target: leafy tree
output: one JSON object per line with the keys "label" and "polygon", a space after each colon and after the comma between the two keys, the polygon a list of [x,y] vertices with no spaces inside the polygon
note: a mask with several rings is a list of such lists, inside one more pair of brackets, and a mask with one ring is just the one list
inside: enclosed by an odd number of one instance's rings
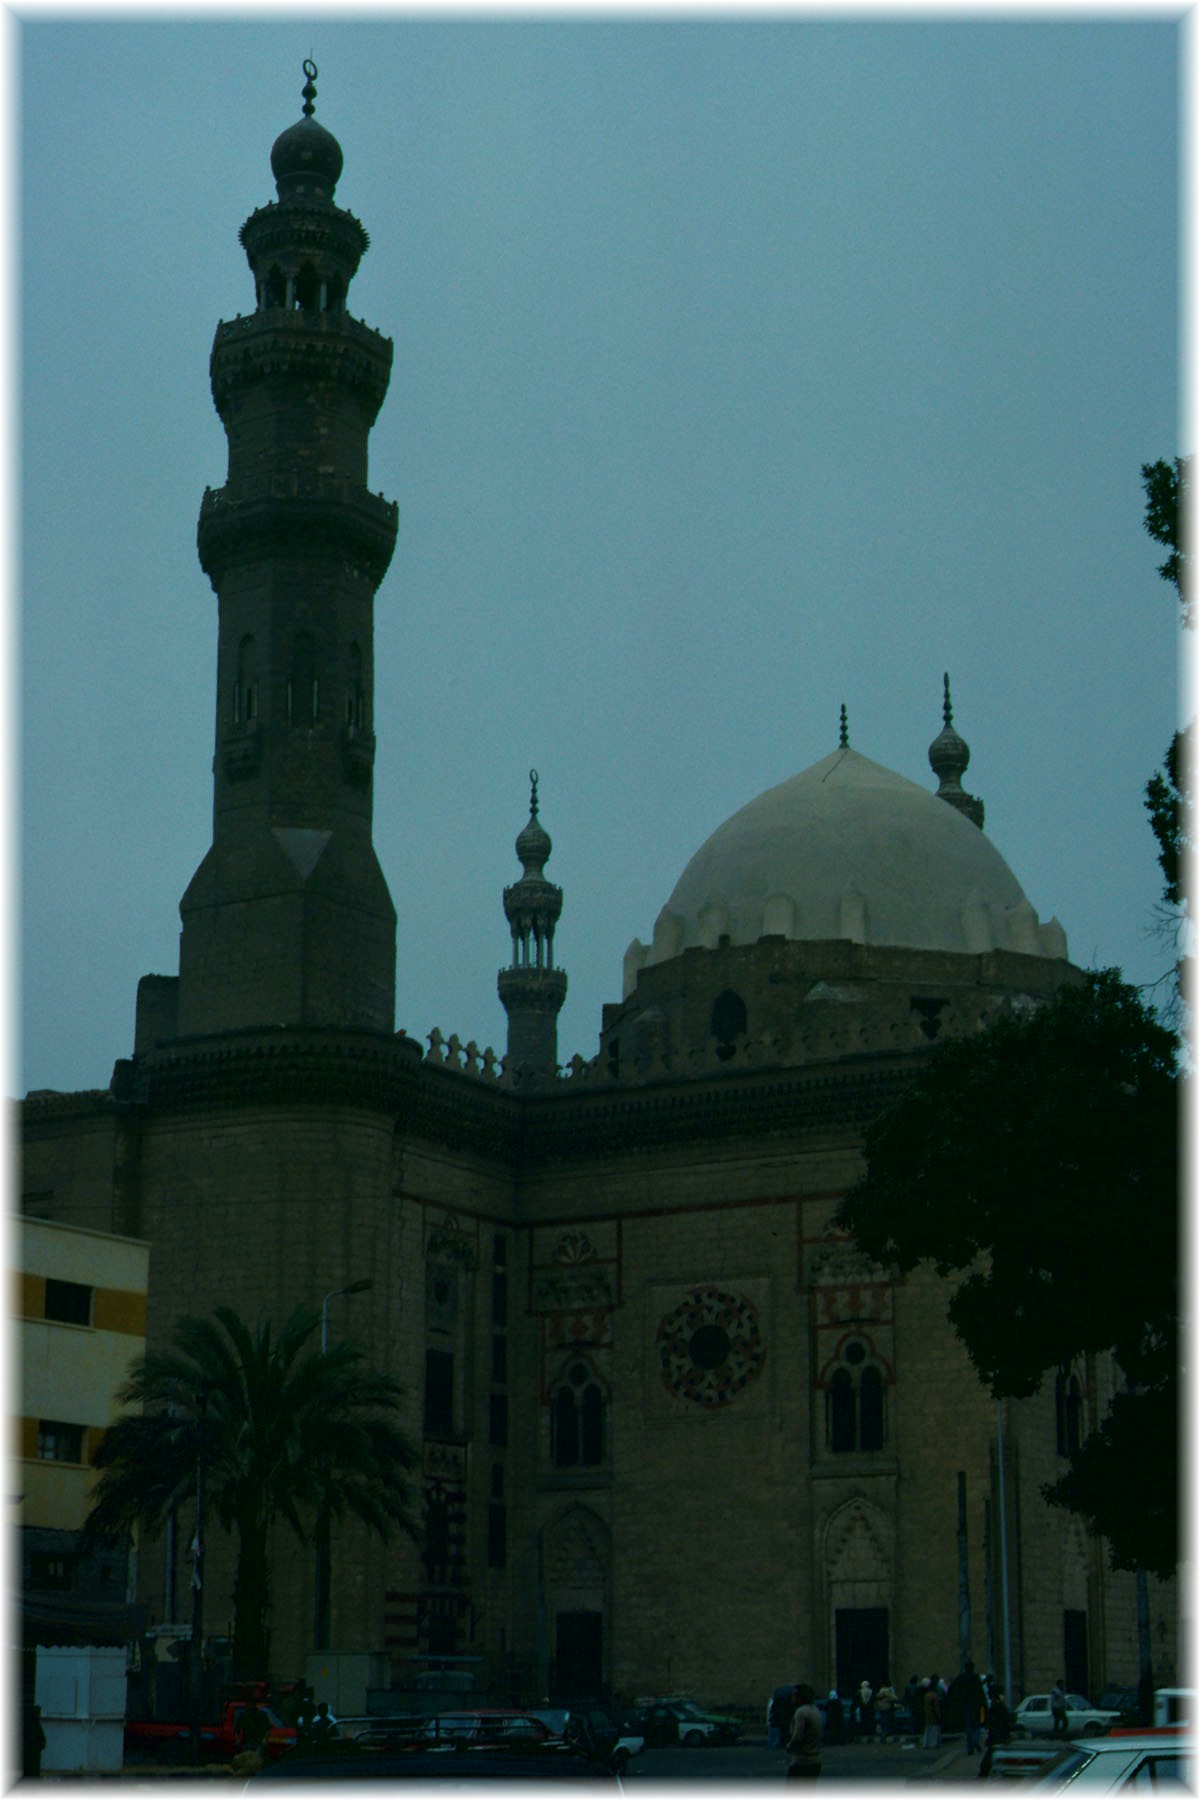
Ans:
{"label": "leafy tree", "polygon": [[865,1140],[867,1170],[842,1204],[837,1217],[875,1261],[908,1272],[929,1261],[942,1276],[959,1275],[947,1312],[978,1373],[997,1397],[1033,1395],[1047,1374],[1087,1353],[1113,1351],[1129,1385],[1047,1497],[1086,1516],[1092,1529],[1108,1537],[1114,1565],[1170,1574],[1176,1563],[1175,1407],[1178,1342],[1177,1041],[1117,971],[1090,972],[1037,1008],[1009,1012],[975,1037],[947,1041],[931,1053],[903,1097],[874,1123]]}
{"label": "leafy tree", "polygon": [[101,1472],[86,1525],[89,1538],[119,1535],[140,1521],[153,1535],[175,1507],[195,1496],[198,1461],[202,1453],[206,1515],[237,1538],[233,1655],[235,1677],[259,1677],[269,1672],[272,1532],[280,1519],[304,1542],[323,1503],[334,1519],[352,1514],[385,1538],[397,1527],[415,1536],[408,1476],[417,1458],[395,1417],[401,1396],[397,1382],[365,1367],[362,1350],[340,1341],[323,1354],[312,1343],[321,1318],[317,1308],[297,1308],[275,1337],[269,1322],[252,1331],[230,1307],[218,1307],[212,1316],[180,1319],[170,1348],[149,1351],[135,1362],[117,1398],[128,1408],[107,1432],[94,1461]]}
{"label": "leafy tree", "polygon": [[[1162,768],[1152,776],[1145,790],[1145,804],[1156,843],[1172,937],[1176,943],[1189,914],[1184,876],[1185,862],[1194,840],[1191,766],[1194,747],[1192,726],[1175,734],[1166,752]],[[1190,484],[1190,458],[1144,464],[1141,471],[1145,494],[1144,525],[1150,536],[1170,551],[1157,572],[1176,589],[1182,623],[1189,627],[1194,623],[1190,585],[1190,562],[1184,539]],[[1183,964],[1179,961],[1175,971],[1177,987],[1183,984]]]}

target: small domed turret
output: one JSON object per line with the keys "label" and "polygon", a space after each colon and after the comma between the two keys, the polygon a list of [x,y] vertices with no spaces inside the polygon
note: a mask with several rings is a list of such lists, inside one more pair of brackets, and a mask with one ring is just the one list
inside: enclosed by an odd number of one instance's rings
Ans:
{"label": "small domed turret", "polygon": [[343,153],[335,137],[312,116],[314,112],[316,65],[307,59],[303,65],[307,80],[303,91],[303,117],[279,135],[271,150],[271,165],[281,202],[293,197],[317,198],[331,200],[343,167]]}
{"label": "small domed turret", "polygon": [[970,748],[953,727],[948,673],[944,673],[943,729],[930,746],[928,754],[931,766],[939,781],[938,796],[961,812],[982,830],[984,818],[984,803],[963,789],[961,779],[970,761]]}

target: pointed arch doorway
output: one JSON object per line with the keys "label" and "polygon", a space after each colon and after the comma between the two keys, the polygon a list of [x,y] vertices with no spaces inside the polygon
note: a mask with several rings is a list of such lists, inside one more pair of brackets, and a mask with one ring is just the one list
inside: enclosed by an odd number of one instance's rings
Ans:
{"label": "pointed arch doorway", "polygon": [[543,1688],[556,1704],[607,1695],[610,1646],[611,1543],[608,1526],[594,1511],[575,1504],[547,1524],[541,1535],[539,1612],[542,1621],[540,1660],[545,1670]]}

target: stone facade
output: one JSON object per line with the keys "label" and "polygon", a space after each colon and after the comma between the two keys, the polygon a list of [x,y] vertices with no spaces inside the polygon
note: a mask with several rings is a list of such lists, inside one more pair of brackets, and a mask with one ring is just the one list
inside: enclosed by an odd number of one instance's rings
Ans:
{"label": "stone facade", "polygon": [[[370,1277],[370,1290],[330,1304],[329,1323],[405,1384],[408,1429],[421,1445],[422,1546],[334,1530],[331,1650],[388,1652],[397,1688],[438,1657],[467,1657],[494,1698],[684,1690],[757,1710],[781,1679],[847,1686],[958,1667],[963,1578],[975,1662],[1004,1668],[1001,1538],[1007,1553],[1011,1660],[1016,1688],[1137,1680],[1133,1580],[1107,1572],[1103,1550],[1039,1497],[1063,1464],[1055,1387],[1005,1411],[1003,1496],[997,1414],[946,1323],[944,1284],[869,1266],[830,1220],[860,1168],[863,1130],[933,1044],[1076,980],[1058,925],[1039,926],[1010,873],[992,910],[964,894],[951,946],[878,941],[869,865],[829,889],[842,934],[804,939],[804,859],[783,891],[665,911],[651,953],[631,945],[622,1001],[604,1009],[597,1056],[557,1069],[554,1023],[566,984],[551,955],[562,895],[541,874],[551,848],[533,807],[517,845],[525,874],[505,895],[514,959],[500,981],[511,1023],[508,1059],[432,1034],[428,1050],[393,1029],[394,913],[372,850],[371,606],[395,533],[395,510],[366,489],[366,437],[385,390],[392,349],[343,310],[365,232],[332,202],[341,153],[308,112],[272,153],[280,198],[246,222],[257,312],[216,334],[212,391],[230,440],[229,481],[201,509],[200,550],[220,603],[212,847],[184,898],[180,974],[142,981],[134,1048],[103,1091],[28,1097],[23,1110],[25,1209],[35,1215],[150,1242],[147,1339],[162,1344],[179,1317],[225,1303],[257,1321]],[[276,1552],[275,1668],[292,1675],[314,1644],[314,1556],[284,1540]],[[1076,1427],[1101,1416],[1113,1374],[1093,1364],[1070,1373]],[[228,1615],[232,1556],[214,1533],[206,1620],[216,1636]],[[844,745],[835,766],[860,817],[880,774]],[[979,817],[947,793],[954,858],[979,861]],[[1154,1588],[1155,1669],[1174,1672],[1173,1596]],[[160,1550],[141,1558],[142,1602],[163,1623],[168,1581]],[[888,775],[920,829],[924,800]]]}

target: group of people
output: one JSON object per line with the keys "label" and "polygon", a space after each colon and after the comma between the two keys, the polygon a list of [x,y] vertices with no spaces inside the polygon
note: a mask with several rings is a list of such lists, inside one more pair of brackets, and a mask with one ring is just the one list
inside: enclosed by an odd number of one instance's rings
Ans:
{"label": "group of people", "polygon": [[[889,1683],[875,1689],[866,1678],[846,1701],[834,1688],[819,1706],[813,1689],[805,1684],[775,1691],[767,1712],[768,1744],[785,1749],[789,1757],[787,1777],[812,1778],[820,1773],[822,1743],[841,1744],[857,1741],[898,1741],[901,1736],[919,1733],[924,1749],[938,1749],[944,1729],[962,1733],[967,1754],[979,1754],[987,1740],[979,1774],[986,1776],[995,1746],[1011,1741],[1012,1721],[1006,1699],[993,1675],[980,1676],[971,1659],[950,1683],[935,1672],[923,1678],[913,1675],[906,1684],[902,1703]],[[907,1716],[903,1732],[901,1705]]]}

